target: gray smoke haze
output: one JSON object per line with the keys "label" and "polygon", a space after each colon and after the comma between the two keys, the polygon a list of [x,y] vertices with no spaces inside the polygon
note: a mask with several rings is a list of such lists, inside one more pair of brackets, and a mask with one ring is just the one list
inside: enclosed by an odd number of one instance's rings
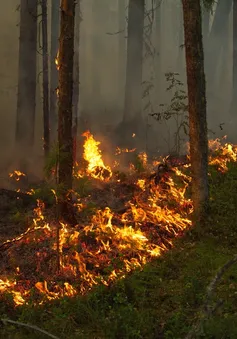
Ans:
{"label": "gray smoke haze", "polygon": [[[116,140],[111,132],[121,120],[123,115],[125,75],[126,67],[127,12],[122,15],[121,4],[122,0],[81,0],[82,21],[81,25],[80,58],[80,115],[86,120],[85,125],[104,143],[104,147],[109,153],[108,144],[116,144]],[[186,91],[186,79],[184,49],[179,46],[184,44],[181,1],[173,0],[163,0],[160,7],[156,5],[161,1],[148,0],[146,6],[146,13],[154,7],[154,14],[151,34],[149,38],[145,37],[145,43],[155,48],[151,57],[148,47],[144,47],[143,81],[152,83],[153,87],[143,100],[144,116],[143,140],[136,141],[134,137],[134,144],[142,150],[149,151],[153,154],[166,153],[174,151],[174,134],[177,128],[177,123],[173,118],[168,121],[157,122],[148,113],[161,111],[160,104],[169,104],[174,93],[166,91],[168,84],[165,78],[165,73],[169,72],[180,73],[178,79],[182,81]],[[0,162],[1,168],[14,157],[14,145],[16,110],[19,33],[19,0],[7,0],[2,7],[0,25],[0,73],[1,77],[0,92],[1,113],[0,118],[0,148],[1,158]],[[209,137],[213,138],[220,137],[226,134],[230,136],[232,142],[237,142],[234,129],[229,112],[232,88],[232,18],[230,13],[227,40],[222,35],[214,37],[216,46],[225,46],[218,53],[205,60],[206,75],[212,61],[218,59],[217,71],[211,84],[207,76],[208,126],[210,130]],[[38,79],[35,133],[35,156],[32,162],[32,168],[38,173],[43,153],[42,146],[43,121],[42,116],[42,78],[39,74]],[[42,56],[38,54],[38,73],[42,72]],[[152,16],[150,11],[149,19],[146,14],[145,24],[146,30]],[[209,22],[209,32],[211,31],[215,7]],[[134,131],[130,125],[131,136]],[[50,23],[50,5],[48,22]],[[223,130],[218,126],[223,123]],[[85,126],[78,126],[80,131]],[[126,9],[128,1],[124,0]],[[143,85],[143,92],[147,86]],[[182,138],[187,139],[183,133]],[[181,146],[185,145],[184,140]]]}

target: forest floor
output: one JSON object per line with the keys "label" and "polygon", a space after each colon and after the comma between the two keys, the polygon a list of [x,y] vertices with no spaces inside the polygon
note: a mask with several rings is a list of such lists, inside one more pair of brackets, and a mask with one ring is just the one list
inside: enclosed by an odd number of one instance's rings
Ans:
{"label": "forest floor", "polygon": [[[108,286],[99,285],[84,296],[65,297],[36,306],[30,303],[16,307],[12,304],[11,299],[0,299],[0,318],[13,320],[24,323],[35,325],[61,339],[108,339],[118,338],[129,339],[149,338],[154,339],[184,339],[193,325],[203,317],[203,307],[207,298],[206,294],[208,286],[215,276],[219,268],[236,255],[237,229],[237,163],[229,163],[227,173],[211,172],[210,199],[211,203],[208,218],[204,224],[196,228],[190,228],[180,237],[174,240],[174,246],[159,257],[146,264],[143,269],[131,272],[124,278]],[[236,316],[237,312],[237,265],[232,265],[222,277],[218,280],[213,292],[212,298],[209,302],[215,309],[208,318],[205,316],[196,336],[189,338],[237,338]],[[3,192],[0,196],[0,225],[1,243],[9,237],[13,238],[26,229],[27,221],[32,215],[31,201],[27,200],[23,197],[16,202],[13,196]],[[0,338],[27,339],[47,338],[47,334],[41,334],[37,331],[13,324],[2,323],[0,329]],[[100,203],[107,205],[108,201]],[[216,302],[220,307],[215,308]],[[5,260],[2,255],[1,261]]]}

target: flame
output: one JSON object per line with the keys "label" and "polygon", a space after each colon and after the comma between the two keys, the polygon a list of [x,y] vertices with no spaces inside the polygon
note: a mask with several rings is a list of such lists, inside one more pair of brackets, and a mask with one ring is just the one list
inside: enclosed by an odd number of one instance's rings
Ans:
{"label": "flame", "polygon": [[117,147],[116,150],[116,151],[115,155],[119,155],[123,153],[131,153],[135,151],[137,149],[135,148],[131,149],[125,148],[121,148]]}
{"label": "flame", "polygon": [[12,294],[15,305],[19,306],[25,304],[26,301],[25,300],[23,297],[24,293],[26,296],[28,293],[29,292],[25,292],[21,293],[20,291],[15,291],[14,289],[17,285],[17,284],[16,280],[15,280],[11,282],[10,280],[6,279],[5,281],[1,279],[0,280],[0,293],[6,292],[10,292]]}
{"label": "flame", "polygon": [[[217,166],[218,170],[224,173],[228,170],[228,163],[231,161],[236,162],[237,160],[237,147],[232,145],[228,143],[226,143],[222,145],[221,139],[217,139],[209,141],[209,148],[211,152],[210,156],[209,157],[209,164],[212,165]],[[222,138],[225,139],[226,137]]]}
{"label": "flame", "polygon": [[142,152],[138,154],[138,157],[141,162],[143,165],[144,166],[146,166],[148,161],[148,158],[146,153],[144,152]]}
{"label": "flame", "polygon": [[22,172],[18,170],[16,170],[11,173],[9,173],[9,177],[15,179],[17,181],[18,181],[23,177],[27,177],[25,176],[27,175]]}
{"label": "flame", "polygon": [[137,184],[144,192],[145,188],[145,180],[143,179],[139,179],[137,180]]}
{"label": "flame", "polygon": [[58,49],[55,59],[55,64],[58,71],[59,71],[59,67],[60,69],[59,64],[59,51]]}
{"label": "flame", "polygon": [[88,131],[87,131],[81,135],[86,138],[85,142],[83,146],[84,148],[84,152],[83,156],[84,158],[88,163],[87,173],[93,177],[97,179],[103,180],[108,179],[113,175],[109,166],[105,166],[103,161],[102,159],[101,152],[98,147],[100,144],[100,142],[95,140],[92,134]]}
{"label": "flame", "polygon": [[[11,293],[16,306],[28,303],[33,289],[37,297],[35,303],[40,303],[65,296],[73,296],[86,293],[94,286],[100,284],[108,286],[116,280],[124,278],[127,273],[137,268],[142,268],[144,264],[157,257],[172,247],[175,238],[183,234],[185,230],[191,226],[190,215],[193,211],[192,201],[187,197],[186,192],[191,183],[190,170],[190,163],[180,165],[180,161],[175,161],[170,173],[164,173],[157,184],[150,179],[151,175],[146,153],[139,153],[139,158],[146,167],[144,173],[140,174],[135,172],[127,174],[126,181],[113,179],[110,167],[104,165],[99,147],[100,143],[96,141],[91,133],[87,131],[83,135],[86,139],[84,145],[84,159],[88,162],[87,173],[92,177],[107,182],[99,185],[107,187],[103,192],[103,199],[106,200],[106,193],[109,197],[107,206],[103,208],[98,208],[85,218],[80,218],[80,225],[74,229],[59,221],[52,221],[46,212],[44,203],[38,199],[30,227],[25,232],[13,239],[9,239],[1,245],[5,252],[5,260],[11,269],[11,276],[6,277],[3,273],[0,277],[0,294]],[[208,162],[221,172],[228,171],[228,162],[237,162],[237,147],[217,139],[209,142],[210,153]],[[74,206],[80,214],[90,205],[92,197],[79,198],[77,192],[72,192],[74,196]],[[120,197],[124,204],[121,213],[117,209],[117,199],[121,204]],[[154,166],[167,162],[166,158],[152,163]],[[56,191],[52,190],[56,203],[57,199]],[[114,200],[116,208],[109,207]],[[61,266],[57,269],[58,258]]]}

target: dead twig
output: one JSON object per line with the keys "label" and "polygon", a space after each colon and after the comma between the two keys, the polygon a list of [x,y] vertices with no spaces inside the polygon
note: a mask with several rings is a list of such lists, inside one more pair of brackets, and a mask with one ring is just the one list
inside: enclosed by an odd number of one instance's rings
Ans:
{"label": "dead twig", "polygon": [[197,334],[201,331],[204,321],[206,321],[223,303],[223,300],[218,301],[214,307],[211,307],[210,304],[211,298],[213,294],[217,284],[225,273],[231,266],[237,262],[237,255],[234,256],[234,257],[225,264],[219,269],[209,285],[208,284],[205,301],[201,314],[201,316],[198,321],[194,324],[189,332],[185,338],[186,339],[191,339],[195,338]]}
{"label": "dead twig", "polygon": [[27,324],[20,322],[15,321],[8,319],[1,319],[1,320],[4,325],[8,325],[6,324],[8,323],[21,326],[29,328],[35,330],[44,334],[51,338],[56,339],[60,339],[60,338],[55,336],[44,330],[34,325]]}

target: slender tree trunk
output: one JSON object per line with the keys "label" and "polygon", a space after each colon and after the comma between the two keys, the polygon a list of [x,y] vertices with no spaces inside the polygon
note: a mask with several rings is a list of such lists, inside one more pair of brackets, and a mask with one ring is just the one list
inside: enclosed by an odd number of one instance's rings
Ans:
{"label": "slender tree trunk", "polygon": [[[232,71],[230,63],[230,38],[229,40],[230,34],[230,27],[229,24],[227,28],[223,33],[222,42],[220,51],[219,56],[217,67],[218,67],[218,72],[216,72],[217,84],[216,89],[217,87],[217,93],[221,92],[223,88],[223,84],[229,82],[229,73]],[[227,99],[231,100],[231,96]]]}
{"label": "slender tree trunk", "polygon": [[123,106],[124,101],[125,85],[125,60],[126,50],[125,29],[126,25],[125,20],[125,0],[119,0],[118,3],[118,29],[119,33],[118,42],[118,51],[119,55],[118,60],[118,77],[119,75],[118,82],[119,82],[118,89],[118,96],[120,99],[119,105]]}
{"label": "slender tree trunk", "polygon": [[180,9],[180,18],[179,35],[179,50],[177,63],[177,67],[179,71],[179,73],[183,76],[185,66],[184,65],[184,35],[183,18],[183,11],[181,6]]}
{"label": "slender tree trunk", "polygon": [[144,0],[129,0],[128,17],[128,27],[127,50],[127,57],[126,76],[125,95],[124,114],[123,121],[125,122],[133,119],[137,119],[141,118],[142,100],[142,71],[143,49],[143,40],[144,20],[144,16],[145,4]]}
{"label": "slender tree trunk", "polygon": [[204,51],[207,45],[208,38],[209,32],[210,15],[210,11],[205,8],[203,8],[203,18],[202,22],[203,23],[202,25],[203,39]]}
{"label": "slender tree trunk", "polygon": [[42,14],[42,40],[43,62],[43,115],[44,137],[44,149],[45,157],[47,157],[49,152],[50,142],[49,116],[49,84],[48,63],[48,34],[47,13],[47,0],[41,0]]}
{"label": "slender tree trunk", "polygon": [[92,51],[91,49],[92,57],[91,65],[92,67],[92,95],[93,99],[91,102],[91,110],[96,114],[100,108],[101,103],[102,87],[101,67],[102,52],[100,51],[104,50],[103,41],[101,31],[101,27],[100,23],[101,17],[101,8],[102,4],[96,0],[93,0],[92,3],[92,43]]}
{"label": "slender tree trunk", "polygon": [[237,107],[237,0],[233,0],[233,76],[232,93],[231,112],[231,114],[237,116],[237,111],[236,113]]}
{"label": "slender tree trunk", "polygon": [[18,83],[17,109],[16,126],[16,133],[15,138],[18,156],[23,157],[23,154],[27,154],[30,157],[34,143],[35,105],[36,107],[36,60],[37,38],[37,0],[21,0],[20,9],[20,28],[19,51],[19,60]]}
{"label": "slender tree trunk", "polygon": [[74,81],[73,86],[74,84],[73,91],[73,155],[74,163],[76,160],[76,152],[77,130],[78,125],[79,105],[79,80],[80,82],[79,75],[79,62],[80,54],[79,56],[80,44],[80,24],[81,20],[80,5],[80,0],[78,0],[77,3],[76,11],[75,16],[75,32],[74,43],[75,47],[74,60],[74,70],[73,75]]}
{"label": "slender tree trunk", "polygon": [[206,55],[207,57],[206,62],[207,68],[207,82],[209,90],[214,88],[218,62],[219,60],[218,56],[220,55],[222,48],[222,43],[226,36],[228,28],[229,16],[232,6],[232,0],[219,0],[217,4],[216,10],[208,40]]}
{"label": "slender tree trunk", "polygon": [[201,220],[205,214],[208,203],[208,146],[207,131],[206,108],[206,92],[204,66],[204,61],[202,37],[202,21],[200,0],[183,0],[184,31],[185,41],[186,65],[188,90],[189,112],[189,125],[190,147],[192,178],[192,196],[194,207],[194,213],[197,220]]}
{"label": "slender tree trunk", "polygon": [[73,153],[72,126],[72,109],[73,87],[73,67],[74,45],[74,28],[75,6],[75,0],[61,0],[61,18],[60,29],[59,52],[59,88],[58,111],[58,134],[59,156],[58,181],[60,189],[60,197],[59,201],[60,205],[60,217],[65,220],[70,220],[69,210],[70,194],[69,192],[72,188]]}
{"label": "slender tree trunk", "polygon": [[57,96],[58,76],[58,72],[55,63],[55,59],[57,55],[58,50],[59,28],[59,16],[60,4],[60,0],[51,0],[51,35],[50,58],[50,121],[51,139],[52,142],[56,138],[57,120]]}
{"label": "slender tree trunk", "polygon": [[161,16],[162,2],[161,0],[157,0],[155,4],[156,8],[155,9],[155,30],[156,34],[155,35],[156,39],[155,50],[156,48],[155,65],[155,104],[158,105],[159,103],[159,98],[158,94],[160,91],[161,77],[163,76],[161,72],[161,23]]}

